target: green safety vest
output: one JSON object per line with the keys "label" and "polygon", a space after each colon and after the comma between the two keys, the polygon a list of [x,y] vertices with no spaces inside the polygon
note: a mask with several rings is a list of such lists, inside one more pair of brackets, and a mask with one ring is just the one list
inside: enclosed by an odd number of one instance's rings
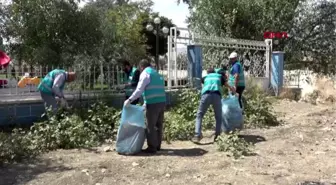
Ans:
{"label": "green safety vest", "polygon": [[117,77],[117,84],[124,84],[128,82],[128,79],[126,74],[124,73],[126,72],[118,72],[118,74],[117,74],[119,78],[119,81]]}
{"label": "green safety vest", "polygon": [[216,91],[220,92],[221,96],[223,93],[222,85],[221,81],[222,75],[217,73],[211,73],[207,75],[204,80],[204,84],[202,90],[202,95],[208,91]]}
{"label": "green safety vest", "polygon": [[[57,69],[53,70],[46,75],[40,83],[38,87],[38,90],[41,92],[52,95],[53,93],[52,88],[56,75],[60,74],[61,73],[66,73],[66,71],[64,70]],[[63,91],[65,85],[65,81],[60,87],[60,90]]]}
{"label": "green safety vest", "polygon": [[[134,81],[133,78],[135,73],[137,69],[136,67],[133,67],[131,72],[128,78],[128,83],[132,83]],[[127,96],[131,96],[135,90],[134,88],[136,87],[129,86],[125,89],[126,95]]]}
{"label": "green safety vest", "polygon": [[143,97],[145,104],[152,104],[166,102],[166,97],[164,80],[162,76],[154,69],[150,67],[146,67],[144,71],[150,75],[150,82],[146,87],[144,92],[143,93]]}
{"label": "green safety vest", "polygon": [[[240,86],[245,87],[245,82],[244,71],[242,66],[240,62],[238,61],[235,63],[240,66],[240,70],[238,82],[237,86]],[[229,81],[229,85],[231,86],[235,86],[235,78],[233,74],[232,76],[233,64],[230,69]]]}

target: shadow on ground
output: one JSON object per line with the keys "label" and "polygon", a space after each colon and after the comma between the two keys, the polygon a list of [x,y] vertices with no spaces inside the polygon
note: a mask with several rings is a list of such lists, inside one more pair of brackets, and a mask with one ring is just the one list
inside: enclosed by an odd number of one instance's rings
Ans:
{"label": "shadow on ground", "polygon": [[[174,156],[189,157],[193,157],[202,156],[209,152],[205,150],[200,148],[188,148],[186,149],[162,149],[154,155],[157,156]],[[149,156],[152,154],[140,153],[136,155],[134,156]]]}
{"label": "shadow on ground", "polygon": [[26,184],[40,174],[47,172],[61,172],[71,170],[70,168],[67,168],[61,165],[51,165],[52,163],[56,163],[49,160],[37,160],[37,159],[33,161],[16,164],[12,164],[0,166],[0,185],[11,185]]}
{"label": "shadow on ground", "polygon": [[[247,142],[254,144],[261,142],[263,142],[267,140],[264,137],[256,135],[249,135],[245,134],[243,135],[239,135],[239,137],[244,139]],[[213,140],[212,142],[204,142],[206,143],[198,142],[200,143],[194,142],[194,144],[199,145],[201,146],[214,144]]]}
{"label": "shadow on ground", "polygon": [[261,142],[265,142],[266,140],[264,137],[256,135],[239,135],[240,138],[242,138],[247,142],[254,144]]}
{"label": "shadow on ground", "polygon": [[326,183],[320,182],[310,181],[306,181],[298,184],[299,185],[336,185],[336,183]]}
{"label": "shadow on ground", "polygon": [[210,145],[214,144],[213,140],[212,142],[207,142],[203,143],[199,142],[192,142],[196,145],[203,146]]}

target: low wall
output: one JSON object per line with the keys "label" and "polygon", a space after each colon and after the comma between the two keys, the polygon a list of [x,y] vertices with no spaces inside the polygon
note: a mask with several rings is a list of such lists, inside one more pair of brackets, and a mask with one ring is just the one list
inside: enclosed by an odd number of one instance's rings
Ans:
{"label": "low wall", "polygon": [[[21,124],[25,125],[30,124],[39,120],[44,112],[44,106],[41,98],[38,93],[34,93],[29,95],[10,95],[0,98],[0,126],[15,124]],[[88,94],[66,94],[66,98],[69,104],[75,107],[88,107],[89,105],[101,100],[108,104],[110,106],[117,108],[122,108],[124,100],[124,94],[120,93],[102,92],[98,92],[94,93],[92,92]],[[261,78],[252,78],[251,82],[255,85],[259,86],[266,91],[268,90],[268,78]],[[177,99],[176,90],[170,90],[166,91],[167,97],[167,105],[171,106],[175,104]],[[248,81],[247,86],[250,85]]]}
{"label": "low wall", "polygon": [[[15,96],[3,98],[0,101],[0,126],[6,126],[14,124],[27,125],[33,124],[35,122],[40,120],[42,115],[45,111],[44,105],[41,98],[38,94],[27,96]],[[124,94],[111,94],[103,93],[105,94],[97,93],[95,94],[92,93],[88,94],[84,94],[80,95],[76,94],[69,94],[65,95],[68,103],[74,107],[87,107],[92,104],[100,100],[104,101],[107,105],[112,106],[116,108],[122,108],[123,103],[125,99]],[[177,98],[176,94],[177,90],[166,91],[167,101],[167,106],[172,106],[176,102]]]}
{"label": "low wall", "polygon": [[249,87],[247,86],[252,86],[256,85],[258,86],[265,91],[268,91],[269,89],[269,78],[265,77],[247,77],[246,80],[246,86]]}

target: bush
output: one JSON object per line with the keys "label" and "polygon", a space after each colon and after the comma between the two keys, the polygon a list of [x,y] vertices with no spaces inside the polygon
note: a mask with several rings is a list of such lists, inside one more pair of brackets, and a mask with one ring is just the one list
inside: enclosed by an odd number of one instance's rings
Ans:
{"label": "bush", "polygon": [[68,112],[60,111],[54,115],[47,113],[48,120],[42,122],[36,123],[27,131],[16,129],[10,134],[6,134],[2,133],[0,136],[0,153],[1,158],[0,162],[7,162],[20,159],[26,157],[31,157],[40,153],[61,148],[64,149],[79,148],[96,146],[102,143],[107,139],[113,137],[115,123],[119,121],[120,115],[121,112],[113,108],[108,107],[101,103],[98,103],[91,106],[89,110],[83,111],[83,110]]}
{"label": "bush", "polygon": [[[194,134],[195,127],[195,123],[197,112],[201,97],[201,95],[199,91],[195,89],[188,89],[186,90],[181,90],[178,94],[178,101],[176,106],[172,108],[169,112],[165,113],[164,139],[168,142],[172,140],[187,140],[191,138]],[[202,126],[203,130],[213,129],[215,125],[214,111],[211,106],[204,117]]]}
{"label": "bush", "polygon": [[105,141],[105,139],[110,138],[113,136],[114,125],[118,118],[117,110],[108,107],[101,103],[97,103],[92,105],[87,111],[80,111],[71,113],[65,112],[61,112],[56,115],[52,116],[47,120],[43,122],[37,123],[33,125],[27,135],[41,147],[41,150],[51,150],[61,148],[66,149],[88,147],[95,146]]}
{"label": "bush", "polygon": [[[177,105],[167,112],[165,116],[165,122],[164,139],[169,142],[172,140],[187,140],[191,138],[194,134],[195,122],[197,111],[200,101],[201,96],[199,91],[195,89],[187,89],[179,92],[178,101]],[[272,103],[265,93],[256,85],[252,85],[248,88],[247,88],[243,95],[245,118],[245,125],[248,127],[262,127],[275,126],[280,124],[272,110]],[[214,112],[211,106],[204,117],[202,126],[203,130],[214,129],[215,125],[215,121]]]}
{"label": "bush", "polygon": [[163,139],[169,143],[173,140],[186,140],[192,137],[194,133],[195,128],[195,121],[191,121],[185,120],[183,116],[172,111],[171,112],[167,112],[165,115],[164,132],[164,137]]}
{"label": "bush", "polygon": [[244,99],[244,112],[245,126],[250,127],[263,127],[276,126],[280,124],[280,123],[275,115],[273,111],[272,104],[272,103],[265,92],[257,86],[255,85],[248,88],[247,88],[243,95]]}
{"label": "bush", "polygon": [[4,163],[7,163],[13,161],[17,161],[22,159],[26,157],[31,157],[35,156],[38,152],[39,151],[34,150],[34,148],[31,140],[27,139],[23,136],[25,133],[18,129],[17,129],[12,132],[14,133],[8,133],[0,132],[0,165]]}
{"label": "bush", "polygon": [[217,149],[220,151],[225,152],[227,152],[229,156],[233,156],[236,159],[244,155],[249,155],[251,152],[251,146],[253,145],[247,142],[242,138],[241,139],[237,133],[230,132],[232,133],[228,134],[223,134],[219,136],[216,140]]}

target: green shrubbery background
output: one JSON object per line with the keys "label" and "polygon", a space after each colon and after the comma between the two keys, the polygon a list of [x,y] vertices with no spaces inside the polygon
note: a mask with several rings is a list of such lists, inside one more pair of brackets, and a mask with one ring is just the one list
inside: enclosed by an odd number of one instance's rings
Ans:
{"label": "green shrubbery background", "polygon": [[[106,139],[114,138],[116,134],[116,130],[121,116],[121,111],[107,106],[101,102],[93,105],[88,109],[81,109],[69,111],[60,110],[56,115],[47,114],[48,118],[44,121],[36,123],[28,129],[15,129],[11,132],[0,132],[0,163],[6,163],[20,160],[24,158],[31,158],[37,156],[42,153],[62,148],[63,149],[81,148],[98,146],[106,141]],[[174,140],[187,140],[193,137],[196,114],[200,99],[200,92],[194,89],[187,89],[176,92],[178,103],[165,113],[165,119],[164,138],[168,143]],[[278,125],[279,123],[272,111],[272,103],[262,91],[256,87],[247,88],[244,94],[245,116],[245,127],[265,127]],[[222,136],[217,140],[218,150],[229,152],[236,157],[249,151],[249,144],[244,142],[235,132],[228,136]],[[203,127],[204,130],[210,130],[214,129],[214,113],[211,107],[204,118]]]}

